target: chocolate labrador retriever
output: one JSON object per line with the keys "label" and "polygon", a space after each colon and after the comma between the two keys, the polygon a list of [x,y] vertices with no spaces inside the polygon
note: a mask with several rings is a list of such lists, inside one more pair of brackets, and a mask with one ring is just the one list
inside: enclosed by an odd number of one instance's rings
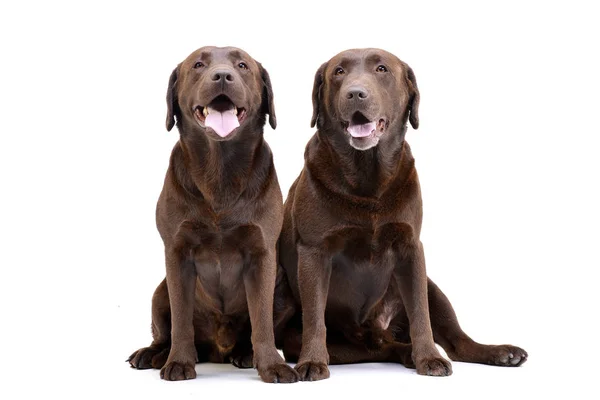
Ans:
{"label": "chocolate labrador retriever", "polygon": [[157,226],[165,246],[166,278],[155,291],[152,302],[152,344],[133,353],[128,360],[134,369],[161,368],[160,376],[166,380],[182,380],[196,378],[195,365],[197,361],[225,362],[232,361],[237,367],[256,367],[263,382],[294,382],[298,380],[298,373],[287,365],[276,350],[274,338],[272,305],[276,274],[276,244],[282,225],[282,197],[274,167],[271,150],[262,137],[267,113],[271,127],[276,128],[272,89],[268,72],[244,51],[236,48],[203,47],[194,52],[175,68],[168,82],[166,128],[170,131],[176,122],[181,138],[174,147],[156,213]]}
{"label": "chocolate labrador retriever", "polygon": [[414,129],[418,128],[419,93],[414,73],[409,66],[390,53],[376,49],[356,49],[342,52],[321,66],[316,74],[313,92],[313,114],[311,125],[319,128],[306,147],[304,168],[290,190],[284,208],[284,221],[279,246],[280,268],[275,300],[277,341],[288,361],[298,361],[296,368],[302,380],[317,380],[329,377],[328,363],[349,363],[375,361],[399,362],[424,375],[446,376],[451,374],[451,364],[439,354],[434,342],[440,344],[452,360],[518,367],[527,360],[527,353],[520,348],[508,345],[493,346],[476,343],[461,330],[451,304],[440,290],[426,275],[423,246],[419,238],[422,220],[422,200],[413,156],[405,138],[408,120]]}

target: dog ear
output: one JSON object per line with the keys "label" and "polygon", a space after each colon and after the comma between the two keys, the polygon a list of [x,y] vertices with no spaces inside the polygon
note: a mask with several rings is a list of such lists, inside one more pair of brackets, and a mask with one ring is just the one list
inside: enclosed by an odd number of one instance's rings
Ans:
{"label": "dog ear", "polygon": [[180,111],[178,103],[177,92],[177,81],[180,67],[180,63],[173,71],[169,79],[167,93],[166,97],[167,103],[167,108],[166,127],[167,131],[171,130],[175,124],[175,116],[179,122],[180,116]]}
{"label": "dog ear", "polygon": [[411,67],[405,64],[407,73],[407,82],[409,86],[410,93],[409,108],[409,121],[414,130],[418,129],[419,124],[419,120],[418,111],[420,100],[420,95],[419,90],[417,84],[415,75]]}
{"label": "dog ear", "polygon": [[266,69],[259,63],[258,63],[260,70],[261,76],[263,83],[262,103],[261,108],[263,113],[269,115],[269,124],[272,129],[276,129],[277,123],[274,105],[274,97],[270,77]]}
{"label": "dog ear", "polygon": [[317,123],[319,119],[320,108],[321,104],[321,88],[323,84],[324,80],[323,73],[327,66],[327,62],[322,64],[315,74],[313,89],[312,94],[313,114],[311,120],[311,128],[317,124],[317,128],[321,127]]}

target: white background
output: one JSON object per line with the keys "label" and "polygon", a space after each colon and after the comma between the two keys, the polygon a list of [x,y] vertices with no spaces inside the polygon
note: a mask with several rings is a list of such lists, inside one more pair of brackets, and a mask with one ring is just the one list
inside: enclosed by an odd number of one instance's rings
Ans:
{"label": "white background", "polygon": [[[340,1],[260,3],[214,0],[163,4],[123,2],[5,2],[0,6],[1,68],[0,198],[1,336],[0,397],[5,398],[237,398],[332,398],[386,397],[515,398],[569,393],[575,398],[597,396],[597,284],[599,232],[599,109],[598,14],[589,2],[460,2]],[[233,45],[245,49],[268,69],[272,79],[279,128],[265,128],[284,195],[302,167],[304,146],[314,130],[310,129],[312,76],[320,64],[341,50],[356,47],[380,47],[396,54],[414,68],[421,92],[420,129],[406,134],[417,161],[424,201],[423,237],[429,274],[451,299],[465,331],[484,343],[510,343],[524,347],[531,357],[522,368],[510,369],[453,362],[454,374],[448,378],[421,377],[399,365],[370,364],[332,367],[330,380],[286,386],[261,384],[255,371],[219,365],[197,365],[198,379],[186,382],[161,382],[158,371],[134,371],[124,361],[133,350],[149,344],[151,293],[164,275],[163,248],[154,224],[154,209],[177,132],[165,132],[165,95],[169,74],[190,52],[204,45]]]}

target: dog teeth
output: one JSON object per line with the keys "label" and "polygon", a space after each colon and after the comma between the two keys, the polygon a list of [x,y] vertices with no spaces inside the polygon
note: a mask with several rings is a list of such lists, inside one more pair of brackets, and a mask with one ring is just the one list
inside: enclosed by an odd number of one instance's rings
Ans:
{"label": "dog teeth", "polygon": [[[212,112],[219,112],[210,107],[207,106],[206,108],[205,106],[202,112],[205,117],[206,117]],[[232,107],[234,108],[222,112],[227,112],[232,113],[232,114],[237,116],[238,114],[238,110],[236,106]]]}

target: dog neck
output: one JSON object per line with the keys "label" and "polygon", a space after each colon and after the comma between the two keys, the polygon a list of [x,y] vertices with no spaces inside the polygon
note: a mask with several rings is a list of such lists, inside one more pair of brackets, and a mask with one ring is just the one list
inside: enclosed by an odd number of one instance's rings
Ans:
{"label": "dog neck", "polygon": [[385,134],[390,136],[376,146],[367,150],[358,150],[352,147],[343,133],[322,128],[313,137],[309,143],[305,155],[307,167],[316,178],[322,180],[324,185],[337,192],[350,194],[362,197],[379,197],[390,188],[393,182],[395,187],[407,179],[414,168],[414,160],[409,145],[404,139],[406,129],[405,125],[397,131],[390,130]]}
{"label": "dog neck", "polygon": [[254,126],[237,133],[236,137],[228,141],[215,141],[207,138],[205,134],[196,128],[186,129],[181,129],[180,143],[184,168],[178,168],[176,172],[178,181],[188,192],[201,197],[215,210],[227,209],[242,197],[252,197],[258,194],[269,175],[269,170],[272,165],[272,156],[269,148],[263,138],[262,127]]}

